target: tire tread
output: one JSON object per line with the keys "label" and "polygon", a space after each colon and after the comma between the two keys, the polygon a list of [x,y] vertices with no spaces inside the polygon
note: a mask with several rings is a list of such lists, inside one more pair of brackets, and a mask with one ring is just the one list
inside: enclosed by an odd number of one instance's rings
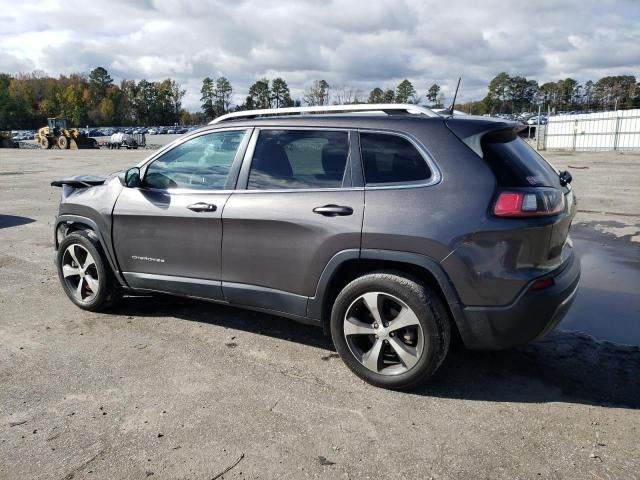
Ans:
{"label": "tire tread", "polygon": [[[423,383],[434,374],[436,370],[440,367],[447,355],[451,338],[451,326],[448,313],[439,297],[426,285],[418,279],[401,272],[390,270],[383,270],[370,273],[357,278],[344,287],[337,297],[332,310],[331,326],[332,336],[337,349],[346,364],[354,373],[370,383],[387,388],[402,390],[413,388]],[[378,375],[363,374],[362,367],[350,352],[341,353],[338,347],[341,343],[336,341],[335,334],[342,335],[342,316],[335,308],[342,309],[343,298],[348,298],[351,292],[356,292],[370,284],[376,283],[394,286],[402,289],[419,302],[425,305],[431,314],[436,327],[437,334],[430,335],[436,340],[433,357],[426,367],[403,381],[395,382],[391,380],[381,381]],[[340,331],[336,332],[336,323],[340,323]],[[345,353],[349,358],[345,359]],[[339,320],[335,315],[339,315]]]}

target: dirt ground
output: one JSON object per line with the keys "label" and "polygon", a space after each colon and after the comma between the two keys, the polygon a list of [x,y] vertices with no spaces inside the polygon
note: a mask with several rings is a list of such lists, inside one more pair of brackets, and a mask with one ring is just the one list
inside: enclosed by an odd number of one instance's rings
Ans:
{"label": "dirt ground", "polygon": [[[640,477],[640,348],[597,341],[586,335],[556,331],[540,342],[506,352],[470,352],[455,347],[434,379],[415,393],[388,392],[365,384],[348,371],[320,330],[275,317],[207,303],[162,296],[130,298],[109,314],[88,313],[72,306],[60,288],[53,263],[52,228],[60,191],[48,185],[54,179],[82,173],[105,174],[134,164],[147,156],[149,151],[48,151],[0,149],[0,479],[212,479],[231,466],[224,479],[377,478],[427,479],[484,478],[616,479]],[[638,272],[640,261],[640,154],[548,154],[548,158],[559,167],[572,169],[580,212],[574,223],[593,242],[615,251],[622,246],[637,257],[624,260]]]}

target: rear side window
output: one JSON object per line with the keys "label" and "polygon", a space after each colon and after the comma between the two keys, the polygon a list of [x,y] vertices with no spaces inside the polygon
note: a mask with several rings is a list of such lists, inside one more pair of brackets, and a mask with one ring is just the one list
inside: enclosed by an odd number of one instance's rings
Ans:
{"label": "rear side window", "polygon": [[433,175],[423,156],[419,153],[413,144],[405,138],[395,135],[362,132],[360,136],[361,149],[364,167],[365,181],[367,185],[378,185],[419,182],[429,179]]}
{"label": "rear side window", "polygon": [[533,187],[537,186],[552,187],[559,187],[559,181],[558,174],[549,163],[522,139],[513,134],[503,134],[499,133],[489,134],[482,140],[482,146],[484,157],[495,175],[498,185],[502,187]]}
{"label": "rear side window", "polygon": [[301,189],[324,188],[341,188],[349,154],[348,132],[309,130],[262,130],[259,135],[249,173],[248,189]]}

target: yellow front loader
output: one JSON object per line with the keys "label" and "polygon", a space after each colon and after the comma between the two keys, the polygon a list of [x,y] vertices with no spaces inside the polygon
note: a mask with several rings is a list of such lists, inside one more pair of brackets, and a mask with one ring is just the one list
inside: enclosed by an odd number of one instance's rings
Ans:
{"label": "yellow front loader", "polygon": [[66,125],[66,120],[59,118],[48,118],[48,125],[39,129],[33,140],[38,143],[42,149],[48,149],[56,146],[61,149],[80,149],[99,148],[96,140],[88,137],[77,129],[68,129]]}

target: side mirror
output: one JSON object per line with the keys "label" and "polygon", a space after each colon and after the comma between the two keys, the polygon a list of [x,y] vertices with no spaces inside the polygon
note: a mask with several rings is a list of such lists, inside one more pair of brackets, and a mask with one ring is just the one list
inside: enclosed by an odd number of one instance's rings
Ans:
{"label": "side mirror", "polygon": [[561,171],[559,175],[560,179],[560,182],[561,186],[565,186],[570,183],[571,183],[572,179],[572,174],[571,176],[570,172],[565,170],[566,171]]}
{"label": "side mirror", "polygon": [[140,170],[138,167],[132,167],[125,172],[124,181],[124,186],[131,188],[139,187],[141,185]]}

